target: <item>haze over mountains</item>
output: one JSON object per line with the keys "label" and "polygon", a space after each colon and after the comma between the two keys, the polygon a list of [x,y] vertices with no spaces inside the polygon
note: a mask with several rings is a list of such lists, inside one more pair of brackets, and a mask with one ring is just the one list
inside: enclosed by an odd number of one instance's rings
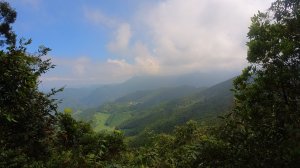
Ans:
{"label": "haze over mountains", "polygon": [[299,168],[300,162],[300,0],[175,0],[91,0],[87,1],[55,0],[0,0],[0,156],[0,168],[82,168],[201,168],[280,167]]}
{"label": "haze over mountains", "polygon": [[171,88],[163,88],[144,91],[137,91],[126,95],[108,103],[104,103],[98,107],[76,112],[73,116],[79,120],[92,121],[93,128],[97,131],[119,129],[123,130],[127,136],[140,136],[145,130],[150,129],[156,132],[170,132],[174,127],[174,126],[183,124],[190,120],[194,120],[207,123],[212,122],[217,119],[218,116],[224,114],[231,109],[233,102],[233,95],[230,89],[232,89],[232,79],[230,79],[208,88],[199,88],[188,86],[179,86]]}
{"label": "haze over mountains", "polygon": [[223,73],[214,72],[212,73],[196,73],[174,76],[146,76],[134,77],[122,83],[106,85],[102,85],[86,87],[76,88],[67,88],[62,92],[58,93],[55,98],[63,100],[59,107],[60,112],[65,108],[72,108],[74,111],[97,107],[107,102],[113,101],[121,97],[133,92],[140,91],[152,90],[162,88],[172,88],[182,86],[186,86],[198,88],[209,87],[223,81],[233,77],[238,74],[233,72]]}
{"label": "haze over mountains", "polygon": [[169,132],[177,125],[183,124],[190,120],[194,120],[207,123],[216,120],[218,116],[230,110],[232,106],[233,102],[232,84],[233,74],[229,74],[225,76],[215,73],[206,74],[195,73],[178,76],[152,76],[134,77],[122,83],[117,84],[94,86],[83,88],[67,88],[62,92],[58,94],[56,98],[63,100],[59,107],[62,112],[65,108],[71,108],[73,111],[73,116],[77,119],[91,122],[94,129],[98,131],[120,129],[124,131],[127,136],[133,136],[138,137],[142,135],[145,130],[150,129],[159,132]]}

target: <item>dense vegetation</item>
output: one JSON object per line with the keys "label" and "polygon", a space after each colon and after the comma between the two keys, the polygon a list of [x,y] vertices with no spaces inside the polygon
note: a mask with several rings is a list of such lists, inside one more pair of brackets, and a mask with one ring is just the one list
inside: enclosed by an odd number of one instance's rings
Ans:
{"label": "dense vegetation", "polygon": [[[0,94],[0,167],[181,167],[185,168],[192,167],[298,167],[300,163],[300,44],[300,0],[276,0],[266,13],[259,13],[253,17],[248,35],[249,41],[247,45],[249,49],[247,58],[250,64],[233,82],[234,106],[232,110],[224,116],[222,120],[212,125],[205,125],[192,121],[187,121],[184,125],[178,126],[167,133],[148,130],[144,130],[136,142],[125,138],[122,132],[118,131],[96,133],[88,123],[77,121],[71,117],[71,110],[66,109],[64,113],[57,113],[57,102],[50,97],[59,90],[52,90],[48,95],[38,90],[39,76],[54,67],[49,60],[44,60],[42,56],[50,50],[42,46],[35,55],[27,52],[26,47],[31,40],[17,40],[17,35],[10,29],[16,18],[16,12],[5,2],[0,2],[0,30],[1,44],[0,61],[1,65]],[[157,118],[162,113],[158,109],[148,114],[146,118]],[[164,112],[176,111],[176,107],[169,104]],[[210,92],[212,104],[217,105],[217,101]],[[194,114],[193,109],[187,108],[183,112]],[[204,108],[200,105],[189,107],[198,108]],[[111,116],[100,116],[107,119]],[[118,100],[121,104],[125,100]],[[115,122],[112,118],[110,123]],[[205,89],[201,94],[205,94]]]}
{"label": "dense vegetation", "polygon": [[118,131],[110,134],[95,134],[88,124],[75,121],[69,113],[62,114],[57,112],[57,102],[50,97],[60,90],[53,90],[47,94],[43,93],[38,90],[39,76],[54,67],[49,60],[45,60],[42,56],[46,55],[49,49],[41,46],[35,54],[27,53],[26,46],[30,44],[31,40],[17,39],[16,35],[11,28],[11,24],[15,21],[17,14],[7,3],[0,1],[0,32],[1,38],[0,65],[0,75],[1,73],[0,83],[0,167],[74,167],[87,167],[87,165],[95,165],[99,164],[104,165],[104,163],[118,158],[120,152],[124,150],[123,136]]}
{"label": "dense vegetation", "polygon": [[193,88],[184,86],[173,88],[163,88],[155,90],[143,91],[138,91],[120,98],[113,102],[104,104],[98,108],[85,110],[79,113],[73,114],[77,118],[87,120],[92,120],[92,124],[97,130],[106,129],[110,130],[114,128],[124,131],[126,136],[137,136],[147,129],[153,130],[157,133],[169,133],[173,130],[175,125],[181,125],[192,119],[202,123],[211,123],[216,120],[216,116],[225,114],[227,112],[232,108],[233,100],[233,93],[229,90],[233,88],[232,80],[228,80],[206,89],[202,88]]}

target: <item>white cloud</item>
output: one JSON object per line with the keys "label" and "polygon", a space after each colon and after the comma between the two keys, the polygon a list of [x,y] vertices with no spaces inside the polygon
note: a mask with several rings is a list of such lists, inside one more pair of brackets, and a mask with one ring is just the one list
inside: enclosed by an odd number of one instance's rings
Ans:
{"label": "white cloud", "polygon": [[70,82],[81,80],[85,80],[83,79],[73,78],[59,77],[56,76],[52,77],[46,77],[44,76],[40,78],[42,79],[40,80],[48,82],[61,81],[72,81]]}
{"label": "white cloud", "polygon": [[118,53],[123,55],[128,52],[127,51],[129,46],[129,44],[132,34],[130,29],[130,25],[128,23],[124,23],[120,25],[115,33],[115,37],[114,37],[113,41],[110,42],[107,47],[112,52]]}
{"label": "white cloud", "polygon": [[122,68],[126,68],[124,69],[128,68],[131,68],[131,65],[127,63],[124,59],[119,60],[117,59],[109,59],[108,58],[107,63],[111,64],[115,64],[121,67]]}
{"label": "white cloud", "polygon": [[230,0],[223,1],[215,0],[191,0],[187,1],[177,0],[161,1],[156,5],[139,13],[138,21],[144,24],[144,32],[150,32],[147,40],[151,41],[152,46],[148,46],[150,51],[152,47],[156,52],[154,56],[160,62],[163,72],[182,71],[199,71],[219,69],[241,69],[246,64],[246,49],[245,45],[246,39],[246,35],[250,22],[250,18],[258,9],[263,7],[265,3],[261,3],[257,0],[254,3],[250,1]]}
{"label": "white cloud", "polygon": [[[271,0],[226,0],[222,1],[218,0],[164,0],[162,1],[152,1],[150,6],[142,6],[139,10],[134,13],[131,20],[121,22],[106,15],[97,9],[85,8],[84,13],[87,19],[98,26],[105,26],[113,30],[113,37],[107,44],[107,49],[114,54],[114,58],[109,58],[105,61],[89,60],[88,57],[81,57],[74,60],[64,61],[60,60],[56,65],[68,67],[72,70],[68,79],[80,79],[76,83],[81,83],[85,82],[90,84],[115,82],[124,80],[134,75],[151,74],[176,74],[193,72],[198,71],[203,72],[218,71],[221,73],[224,71],[239,71],[247,64],[246,59],[247,49],[245,45],[247,40],[246,36],[250,22],[250,18],[259,10],[265,10],[271,5]],[[51,76],[54,79],[59,79]]]}
{"label": "white cloud", "polygon": [[123,81],[134,75],[134,71],[132,65],[128,64],[125,60],[114,60],[110,59],[104,62],[97,60],[93,60],[86,56],[82,56],[74,59],[64,58],[50,57],[52,61],[56,66],[56,68],[43,75],[41,78],[42,81],[47,81],[47,85],[50,86],[60,87],[65,85],[70,86],[81,86],[93,84],[103,84],[119,82]]}
{"label": "white cloud", "polygon": [[82,57],[75,59],[73,63],[72,63],[74,71],[75,74],[81,76],[86,75],[87,70],[89,67],[91,63],[88,57]]}
{"label": "white cloud", "polygon": [[[270,5],[271,1],[250,0],[239,1],[241,0],[228,0],[224,1],[214,0],[191,0],[187,1],[177,0],[166,0],[159,1],[149,7],[144,6],[134,15],[135,20],[131,23],[122,24],[116,29],[113,41],[108,44],[108,49],[122,57],[123,63],[124,61],[130,62],[134,69],[140,73],[151,74],[172,74],[185,73],[197,71],[207,71],[218,70],[222,71],[225,69],[229,71],[234,70],[241,70],[246,64],[246,36],[250,22],[250,17],[259,10],[265,10]],[[133,29],[140,31],[131,31]]]}
{"label": "white cloud", "polygon": [[136,71],[140,73],[141,74],[145,73],[146,74],[158,74],[160,71],[160,64],[158,60],[153,56],[145,45],[140,42],[137,42],[133,48],[134,62],[135,68],[136,66]]}

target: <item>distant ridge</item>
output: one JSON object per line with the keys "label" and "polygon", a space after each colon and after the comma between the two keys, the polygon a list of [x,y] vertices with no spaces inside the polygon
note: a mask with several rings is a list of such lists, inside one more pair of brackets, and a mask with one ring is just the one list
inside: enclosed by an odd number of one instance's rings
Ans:
{"label": "distant ridge", "polygon": [[230,74],[226,76],[222,76],[218,73],[212,73],[208,74],[202,73],[194,73],[192,74],[188,74],[177,76],[152,76],[134,77],[122,83],[98,86],[95,86],[83,88],[67,88],[62,92],[57,94],[55,98],[62,99],[63,101],[59,106],[59,110],[63,111],[64,108],[69,107],[75,111],[82,110],[89,108],[94,108],[99,106],[107,102],[113,101],[132,92],[150,90],[161,88],[176,87],[180,86],[201,87],[209,87],[222,81],[229,78]]}
{"label": "distant ridge", "polygon": [[76,119],[92,120],[94,126],[99,131],[102,129],[110,129],[117,128],[125,131],[125,135],[134,136],[138,135],[147,128],[159,132],[169,132],[177,125],[185,124],[189,120],[194,120],[202,122],[212,122],[217,119],[217,116],[224,114],[232,108],[233,102],[233,94],[231,90],[233,87],[233,78],[225,81],[208,88],[199,88],[187,86],[182,86],[171,88],[165,88],[143,91],[138,91],[128,94],[109,103],[106,103],[98,107],[85,110],[80,113],[75,114]]}

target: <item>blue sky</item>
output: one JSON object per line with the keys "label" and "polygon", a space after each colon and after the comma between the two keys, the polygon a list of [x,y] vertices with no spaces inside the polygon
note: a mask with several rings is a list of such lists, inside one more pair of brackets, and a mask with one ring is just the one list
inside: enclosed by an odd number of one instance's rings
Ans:
{"label": "blue sky", "polygon": [[33,49],[42,44],[54,49],[51,54],[56,56],[71,57],[78,55],[88,55],[91,57],[98,58],[99,53],[104,53],[103,55],[109,54],[106,51],[105,46],[111,35],[110,27],[93,25],[87,19],[85,15],[85,10],[98,10],[108,15],[108,16],[117,18],[121,20],[127,20],[130,16],[131,12],[134,8],[133,1],[123,1],[115,0],[103,1],[65,0],[13,0],[9,2],[15,8],[18,13],[18,18],[14,26],[14,28],[20,37],[32,38],[33,42],[32,49]]}
{"label": "blue sky", "polygon": [[57,67],[41,78],[44,86],[61,86],[66,85],[71,87],[98,84],[120,82],[137,75],[169,75],[199,72],[209,73],[210,71],[229,72],[238,73],[247,63],[245,59],[247,51],[245,44],[247,40],[246,36],[250,22],[250,18],[259,10],[263,11],[271,5],[270,0],[166,0],[33,0],[8,0],[12,7],[16,9],[18,16],[14,28],[19,37],[32,38],[33,42],[29,51],[34,51],[42,44],[52,49],[48,56]]}

